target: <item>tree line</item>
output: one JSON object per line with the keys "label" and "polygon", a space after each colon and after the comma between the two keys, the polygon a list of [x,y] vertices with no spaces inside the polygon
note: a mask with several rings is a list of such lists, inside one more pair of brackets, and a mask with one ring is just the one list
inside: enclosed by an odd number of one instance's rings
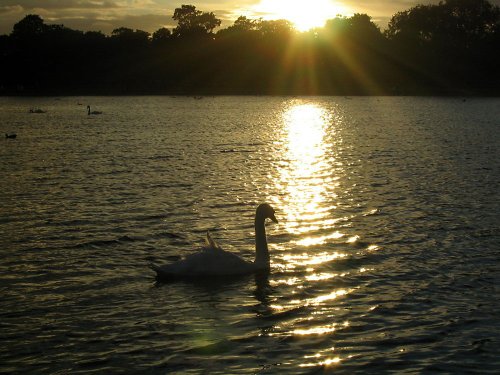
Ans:
{"label": "tree line", "polygon": [[419,5],[395,14],[384,32],[365,14],[329,19],[323,27],[299,34],[288,20],[250,19],[241,15],[230,27],[220,29],[221,21],[213,12],[202,12],[192,5],[184,5],[174,10],[173,19],[178,22],[174,29],[161,28],[153,33],[123,27],[116,29],[108,36],[96,31],[83,32],[60,25],[47,25],[39,15],[28,15],[15,24],[11,33],[0,37],[0,95],[169,94],[281,94],[304,95],[481,94],[498,95],[500,90],[500,8],[485,0],[445,0],[436,5]]}

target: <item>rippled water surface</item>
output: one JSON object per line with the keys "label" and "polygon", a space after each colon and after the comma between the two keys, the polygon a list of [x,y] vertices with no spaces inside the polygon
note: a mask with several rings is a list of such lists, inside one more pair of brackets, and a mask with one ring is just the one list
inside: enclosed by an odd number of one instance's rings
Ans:
{"label": "rippled water surface", "polygon": [[[498,373],[500,369],[499,299],[500,209],[499,189],[500,171],[500,99],[418,98],[339,98],[221,97],[196,99],[187,97],[67,97],[63,98],[0,98],[0,133],[17,133],[17,138],[0,140],[0,373],[74,374],[103,373],[195,374],[426,373]],[[268,277],[156,284],[150,263],[167,264],[198,249],[208,229],[223,248],[252,261],[254,256],[253,217],[256,206],[263,201],[273,204],[279,223],[266,225],[273,269]],[[103,114],[87,116],[86,104]],[[28,113],[30,108],[42,108],[47,113]]]}

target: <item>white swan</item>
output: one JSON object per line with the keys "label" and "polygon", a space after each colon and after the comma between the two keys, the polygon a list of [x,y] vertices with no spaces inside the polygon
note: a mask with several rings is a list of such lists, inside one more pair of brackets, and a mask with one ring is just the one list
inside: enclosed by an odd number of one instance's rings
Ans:
{"label": "white swan", "polygon": [[206,245],[202,248],[200,252],[195,253],[177,262],[162,266],[151,265],[151,267],[157,274],[157,279],[195,278],[223,276],[235,276],[263,272],[269,272],[270,268],[270,261],[265,228],[265,219],[268,218],[277,223],[274,209],[268,204],[260,204],[257,208],[255,218],[255,242],[256,256],[254,262],[249,262],[232,253],[225,251],[211,238],[207,231]]}
{"label": "white swan", "polygon": [[89,104],[87,107],[88,111],[88,115],[99,115],[103,113],[99,111],[91,111],[91,108]]}

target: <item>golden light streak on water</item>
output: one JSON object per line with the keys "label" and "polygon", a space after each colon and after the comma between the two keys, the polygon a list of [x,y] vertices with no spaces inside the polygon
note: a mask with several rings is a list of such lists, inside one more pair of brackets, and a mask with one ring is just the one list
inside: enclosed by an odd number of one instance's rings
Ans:
{"label": "golden light streak on water", "polygon": [[322,295],[308,300],[307,302],[308,306],[309,304],[316,305],[320,304],[326,301],[335,299],[340,296],[343,296],[349,293],[351,291],[343,289],[339,289],[339,290],[334,291],[326,295]]}
{"label": "golden light streak on water", "polygon": [[278,183],[282,191],[286,193],[282,198],[280,203],[283,211],[287,216],[285,223],[287,232],[295,234],[305,233],[331,226],[334,222],[324,222],[330,219],[328,206],[325,202],[326,192],[325,188],[326,184],[334,184],[332,177],[327,171],[329,170],[326,153],[325,132],[331,118],[326,110],[317,105],[302,103],[298,103],[285,110],[283,116],[285,143],[285,153],[284,158],[287,162],[279,169],[280,177]]}
{"label": "golden light streak on water", "polygon": [[[339,364],[343,359],[339,357],[332,357],[334,358],[329,358],[322,360],[321,360],[316,363],[312,363],[310,362],[298,365],[301,367],[313,367],[322,366],[326,367]],[[351,354],[344,359],[349,359],[353,357]],[[314,356],[314,357],[319,358],[323,357],[320,354],[318,357]],[[308,357],[311,358],[313,357]]]}
{"label": "golden light streak on water", "polygon": [[347,255],[343,253],[335,252],[333,253],[324,252],[317,254],[310,254],[306,253],[300,254],[286,255],[282,258],[289,263],[296,265],[304,266],[309,265],[316,265],[332,261],[333,260],[346,257]]}
{"label": "golden light streak on water", "polygon": [[284,309],[284,306],[273,304],[269,305],[270,308],[274,310],[280,311]]}
{"label": "golden light streak on water", "polygon": [[328,273],[322,273],[318,274],[307,275],[305,280],[312,281],[319,281],[331,279],[337,276],[338,276],[338,274]]}
{"label": "golden light streak on water", "polygon": [[270,281],[271,285],[275,286],[280,285],[287,285],[291,286],[301,282],[300,278],[294,277],[293,278],[281,279],[276,280],[272,280]]}
{"label": "golden light streak on water", "polygon": [[[328,325],[313,327],[305,329],[297,329],[293,330],[293,334],[302,336],[311,335],[321,335],[334,332],[340,328],[344,328],[349,326],[349,323],[350,322],[346,321],[341,324],[337,323],[333,323]],[[317,355],[322,355],[318,353]]]}
{"label": "golden light streak on water", "polygon": [[372,268],[369,268],[361,267],[359,270],[360,273],[362,273],[370,271],[374,271],[376,269]]}
{"label": "golden light streak on water", "polygon": [[292,333],[296,335],[302,335],[300,336],[311,335],[320,335],[333,332],[337,329],[336,328],[337,324],[333,324],[331,325],[319,327],[314,327],[306,329],[294,329]]}
{"label": "golden light streak on water", "polygon": [[[309,367],[326,366],[338,364],[342,359],[338,356],[332,357],[332,352],[336,351],[335,350],[335,346],[327,349],[319,351],[319,352],[313,355],[306,355],[303,357],[309,361],[300,365],[300,367]],[[314,361],[316,362],[311,362],[311,360]],[[350,358],[351,356],[346,357]]]}
{"label": "golden light streak on water", "polygon": [[337,239],[341,238],[345,235],[339,232],[334,232],[333,234],[316,237],[307,237],[302,239],[295,242],[298,245],[308,247],[308,246],[319,245],[326,243],[329,239]]}
{"label": "golden light streak on water", "polygon": [[360,236],[356,235],[351,237],[347,240],[347,243],[354,243],[360,239]]}

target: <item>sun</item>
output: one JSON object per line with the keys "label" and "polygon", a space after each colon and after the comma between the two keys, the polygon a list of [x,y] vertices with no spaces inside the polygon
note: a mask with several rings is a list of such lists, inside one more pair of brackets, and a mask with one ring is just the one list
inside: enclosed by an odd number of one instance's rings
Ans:
{"label": "sun", "polygon": [[259,4],[255,6],[254,11],[265,19],[285,19],[291,21],[297,30],[302,31],[306,31],[312,28],[324,26],[326,20],[333,18],[338,15],[345,15],[350,13],[350,9],[338,1],[326,0],[261,0]]}

